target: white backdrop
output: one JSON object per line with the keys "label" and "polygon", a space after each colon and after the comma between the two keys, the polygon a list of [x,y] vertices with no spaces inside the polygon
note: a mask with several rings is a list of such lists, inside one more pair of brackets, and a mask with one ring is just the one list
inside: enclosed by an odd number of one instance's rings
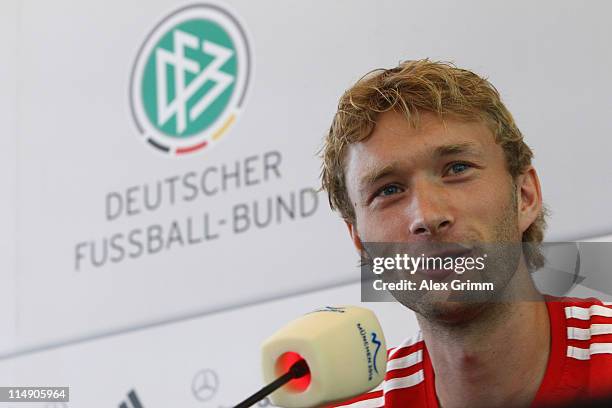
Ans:
{"label": "white backdrop", "polygon": [[17,37],[17,3],[13,1],[0,3],[0,39],[0,52],[4,57],[0,69],[0,121],[3,125],[2,137],[0,137],[0,189],[1,193],[0,206],[0,283],[0,346],[0,350],[9,350],[16,346],[16,325],[17,321],[16,300],[16,276],[17,272],[16,261],[16,198],[17,176],[16,172],[17,118],[17,72],[18,68],[17,57],[18,44]]}
{"label": "white backdrop", "polygon": [[[178,394],[173,373],[182,370],[187,377],[199,366],[219,369],[239,351],[249,369],[256,363],[258,342],[288,319],[322,303],[357,302],[353,286],[338,286],[338,292],[315,292],[358,280],[357,260],[340,220],[328,210],[326,197],[309,193],[318,186],[319,161],[316,155],[340,94],[367,70],[393,66],[400,60],[426,57],[453,61],[491,78],[535,152],[545,200],[552,210],[548,239],[553,241],[599,236],[612,232],[612,219],[608,210],[612,197],[611,133],[612,55],[609,49],[611,3],[602,0],[580,3],[570,1],[508,2],[439,0],[434,2],[341,0],[304,2],[275,0],[213,2],[236,17],[247,34],[252,56],[250,83],[242,110],[220,143],[184,157],[165,156],[143,142],[131,115],[129,96],[130,75],[139,49],[148,35],[163,18],[189,4],[167,0],[119,2],[5,0],[0,6],[3,62],[0,68],[0,107],[5,131],[0,143],[0,186],[6,198],[0,201],[0,333],[1,380],[14,374],[21,385],[56,382],[73,386],[74,407],[100,407],[117,404],[130,387],[147,388],[146,406],[168,406]],[[83,253],[114,235],[159,225],[167,231],[175,220],[185,235],[190,223],[201,229],[205,219],[209,221],[209,237],[196,244],[174,244],[158,253],[95,266],[84,256],[77,266],[76,251]],[[144,210],[142,192],[173,177],[234,168],[237,162],[242,170],[240,187],[231,178],[226,192],[171,202],[167,197],[156,211]],[[260,381],[255,368],[230,387],[233,370],[227,369],[218,405],[229,405],[231,392],[248,392]],[[284,215],[261,229],[252,224],[254,206],[279,211],[278,198],[288,204],[295,200],[295,218]],[[395,341],[414,332],[414,323],[394,323],[407,313],[395,309],[381,317]],[[107,218],[107,199],[122,194],[125,206],[130,192],[135,192],[135,214]],[[243,232],[235,232],[240,212],[248,210],[252,225]],[[258,184],[245,186],[248,162],[254,166]],[[272,160],[278,171],[264,180],[264,157]],[[180,406],[203,406],[196,401],[185,396]],[[94,393],[101,381],[114,389]],[[178,184],[177,198],[187,191]]]}

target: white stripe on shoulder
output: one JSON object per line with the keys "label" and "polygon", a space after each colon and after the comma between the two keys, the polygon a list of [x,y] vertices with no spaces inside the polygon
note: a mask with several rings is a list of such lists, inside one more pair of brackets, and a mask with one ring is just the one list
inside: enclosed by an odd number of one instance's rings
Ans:
{"label": "white stripe on shoulder", "polygon": [[594,343],[590,345],[590,348],[583,348],[568,346],[567,351],[567,357],[568,357],[580,360],[590,360],[591,355],[598,354],[612,354],[612,343]]}
{"label": "white stripe on shoulder", "polygon": [[392,390],[411,387],[420,384],[424,379],[424,372],[422,369],[409,376],[403,377],[395,378],[384,381],[384,386],[383,386],[385,394]]}
{"label": "white stripe on shoulder", "polygon": [[590,353],[589,349],[577,348],[578,347],[568,346],[566,356],[570,358],[573,358],[579,360],[586,360],[590,359]]}
{"label": "white stripe on shoulder", "polygon": [[567,327],[567,338],[577,340],[590,340],[592,336],[599,335],[612,334],[612,324],[592,324],[589,329],[586,329],[574,327]]}
{"label": "white stripe on shoulder", "polygon": [[567,319],[574,318],[581,320],[589,320],[591,316],[612,317],[612,309],[604,306],[598,305],[593,305],[588,308],[575,306],[571,306],[565,307],[565,313]]}
{"label": "white stripe on shoulder", "polygon": [[337,407],[356,408],[375,408],[384,407],[385,402],[384,401],[384,396],[380,396],[382,397],[377,397],[365,400],[359,401],[346,405],[340,405]]}
{"label": "white stripe on shoulder", "polygon": [[422,333],[419,331],[417,335],[413,337],[407,339],[399,345],[394,348],[393,351],[390,352],[388,356],[388,360],[389,360],[393,359],[394,355],[400,350],[414,345],[422,341]]}
{"label": "white stripe on shoulder", "polygon": [[404,357],[394,359],[387,362],[387,372],[394,370],[399,369],[410,367],[419,363],[422,362],[423,356],[423,350],[418,350]]}
{"label": "white stripe on shoulder", "polygon": [[582,340],[589,340],[591,337],[591,333],[589,329],[586,329],[574,327],[567,327],[567,338],[569,339]]}
{"label": "white stripe on shoulder", "polygon": [[612,302],[601,302],[605,305],[608,306],[612,306]]}
{"label": "white stripe on shoulder", "polygon": [[612,343],[592,343],[590,346],[590,353],[591,355],[596,354],[612,354]]}

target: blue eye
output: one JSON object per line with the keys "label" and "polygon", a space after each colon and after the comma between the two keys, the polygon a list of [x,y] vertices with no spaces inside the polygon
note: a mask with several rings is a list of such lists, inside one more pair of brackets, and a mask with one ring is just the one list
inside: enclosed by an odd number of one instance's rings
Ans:
{"label": "blue eye", "polygon": [[469,164],[465,163],[455,163],[449,168],[449,172],[454,175],[465,172],[467,170],[472,167]]}
{"label": "blue eye", "polygon": [[378,195],[383,196],[387,196],[391,195],[396,194],[400,192],[400,188],[398,186],[394,185],[389,185],[384,187],[380,190],[379,191]]}

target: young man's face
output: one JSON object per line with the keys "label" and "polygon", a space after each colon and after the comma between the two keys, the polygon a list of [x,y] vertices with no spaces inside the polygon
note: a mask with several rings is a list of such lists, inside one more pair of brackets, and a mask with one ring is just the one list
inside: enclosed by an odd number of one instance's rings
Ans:
{"label": "young man's face", "polygon": [[[403,116],[395,112],[387,112],[380,115],[371,136],[363,142],[352,144],[348,149],[345,164],[345,174],[349,196],[353,205],[356,219],[354,224],[349,224],[349,231],[356,247],[361,250],[361,242],[392,242],[413,243],[448,242],[464,244],[488,242],[520,242],[522,234],[535,218],[532,211],[525,211],[522,201],[524,177],[519,177],[517,191],[507,169],[503,150],[495,141],[491,132],[484,123],[458,121],[448,118],[443,122],[434,114],[422,113],[419,127],[414,129]],[[439,310],[421,310],[423,305],[406,304],[423,313],[444,313]]]}

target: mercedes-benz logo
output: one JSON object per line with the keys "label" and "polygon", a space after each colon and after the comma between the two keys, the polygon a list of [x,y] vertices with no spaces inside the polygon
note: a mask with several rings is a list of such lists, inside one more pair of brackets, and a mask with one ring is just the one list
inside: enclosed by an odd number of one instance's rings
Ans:
{"label": "mercedes-benz logo", "polygon": [[218,377],[214,370],[208,369],[204,369],[196,373],[192,381],[192,391],[195,398],[201,401],[207,401],[213,398],[217,392],[219,384]]}
{"label": "mercedes-benz logo", "polygon": [[277,407],[276,405],[272,404],[269,397],[265,397],[264,399],[258,402],[257,406],[260,407]]}

